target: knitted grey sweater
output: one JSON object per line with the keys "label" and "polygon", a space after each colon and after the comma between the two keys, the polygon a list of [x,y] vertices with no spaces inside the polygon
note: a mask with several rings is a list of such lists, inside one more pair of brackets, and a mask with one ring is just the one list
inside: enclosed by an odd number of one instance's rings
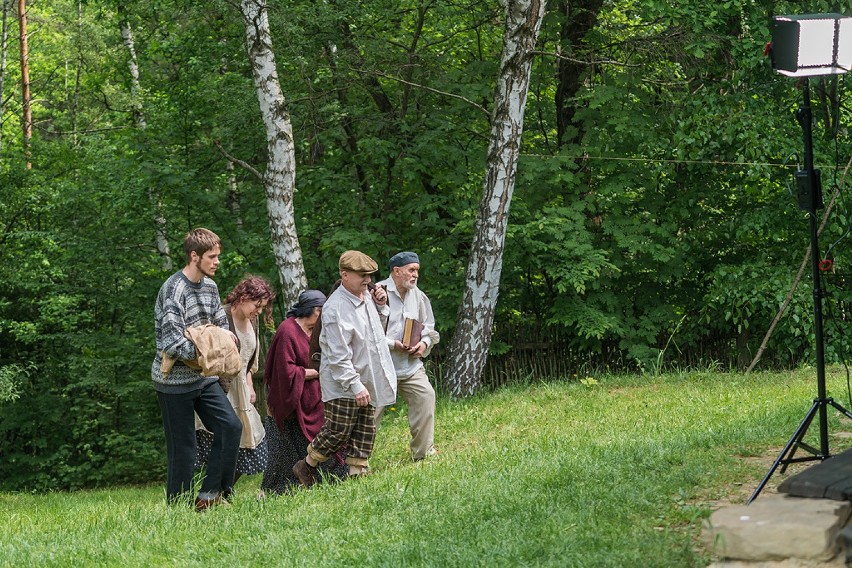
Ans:
{"label": "knitted grey sweater", "polygon": [[[182,271],[178,271],[164,282],[158,294],[155,306],[155,335],[157,352],[153,362],[151,371],[155,389],[162,392],[184,392],[200,388],[208,383],[217,381],[218,377],[203,377],[199,370],[188,367],[182,362],[197,359],[195,345],[184,336],[184,329],[210,323],[229,330],[227,318],[221,303],[217,286],[214,281],[205,276],[200,283],[194,283],[185,276]],[[165,377],[160,370],[163,351],[178,361]]]}

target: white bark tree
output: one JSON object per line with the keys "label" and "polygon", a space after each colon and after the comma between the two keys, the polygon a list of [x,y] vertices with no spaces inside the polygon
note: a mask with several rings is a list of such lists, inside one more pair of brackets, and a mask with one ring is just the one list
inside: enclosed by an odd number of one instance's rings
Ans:
{"label": "white bark tree", "polygon": [[245,21],[247,49],[252,68],[256,91],[267,136],[268,158],[265,172],[262,176],[265,189],[272,247],[277,266],[285,306],[294,303],[307,284],[302,255],[295,224],[294,203],[295,181],[295,151],[291,122],[287,106],[278,78],[268,17],[267,0],[241,0],[240,9]]}
{"label": "white bark tree", "polygon": [[147,126],[142,101],[139,69],[133,32],[126,10],[123,4],[119,4],[117,10],[119,17],[119,26],[123,42],[128,52],[128,69],[130,76],[130,87],[132,111],[135,125],[139,128],[144,130]]}
{"label": "white bark tree", "polygon": [[226,205],[231,214],[234,221],[234,226],[239,232],[243,227],[242,213],[240,203],[240,191],[233,161],[228,160],[225,167],[228,179],[228,191],[226,199]]}
{"label": "white bark tree", "polygon": [[[120,31],[125,46],[128,52],[128,68],[130,76],[130,88],[132,100],[132,107],[135,127],[144,131],[147,127],[144,110],[138,63],[133,32],[124,4],[118,3],[118,10]],[[153,218],[155,229],[155,244],[158,254],[162,260],[162,269],[167,272],[173,270],[173,262],[171,257],[166,228],[166,220],[162,213],[162,206],[159,194],[154,188],[148,188],[148,196],[153,209]]]}
{"label": "white bark tree", "polygon": [[26,165],[27,169],[31,169],[31,143],[33,124],[31,105],[31,100],[29,70],[28,34],[27,27],[27,9],[26,0],[18,0],[18,7],[20,50],[21,74],[22,112],[23,145],[26,161]]}
{"label": "white bark tree", "polygon": [[2,151],[2,133],[6,106],[5,91],[5,84],[7,64],[8,26],[8,14],[11,8],[11,0],[2,0],[2,24],[0,27],[0,151]]}
{"label": "white bark tree", "polygon": [[[76,55],[75,68],[74,90],[70,101],[69,108],[70,127],[73,144],[76,148],[78,144],[77,117],[79,107],[81,84],[81,80],[84,61],[83,54],[79,51]],[[77,0],[77,29],[78,35],[82,33],[82,0]],[[69,62],[66,59],[66,70]]]}
{"label": "white bark tree", "polygon": [[483,193],[478,210],[472,247],[466,271],[463,299],[458,312],[456,329],[450,344],[445,376],[450,393],[455,398],[472,395],[480,383],[487,359],[499,289],[506,229],[514,186],[523,129],[525,104],[529,87],[532,59],[545,9],[545,0],[501,0],[506,16],[500,67],[495,92]]}

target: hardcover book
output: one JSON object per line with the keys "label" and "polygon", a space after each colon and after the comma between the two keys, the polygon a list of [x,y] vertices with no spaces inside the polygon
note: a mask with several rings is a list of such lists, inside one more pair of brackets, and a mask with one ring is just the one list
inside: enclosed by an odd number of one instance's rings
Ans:
{"label": "hardcover book", "polygon": [[407,348],[417,345],[421,340],[421,336],[423,328],[423,324],[412,318],[405,318],[402,338],[401,343]]}

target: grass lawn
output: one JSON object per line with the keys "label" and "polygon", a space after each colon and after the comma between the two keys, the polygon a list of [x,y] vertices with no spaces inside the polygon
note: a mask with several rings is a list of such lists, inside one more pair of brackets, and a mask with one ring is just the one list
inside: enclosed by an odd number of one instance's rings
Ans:
{"label": "grass lawn", "polygon": [[[699,542],[701,523],[719,503],[744,503],[816,397],[815,372],[807,371],[751,374],[688,373],[658,377],[604,376],[577,381],[511,387],[463,401],[439,400],[436,436],[441,455],[425,463],[411,464],[407,451],[407,420],[404,407],[386,414],[371,463],[375,474],[367,479],[297,491],[292,495],[256,501],[260,476],[240,480],[232,506],[198,514],[187,508],[165,506],[163,486],[35,495],[0,493],[0,566],[436,566],[681,567],[706,566],[714,557]],[[828,369],[828,394],[848,408],[846,376],[842,369]],[[846,449],[851,443],[837,434],[851,425],[834,411],[829,411],[832,454]],[[786,476],[776,472],[764,492],[771,492]],[[806,439],[818,446],[816,421]]]}

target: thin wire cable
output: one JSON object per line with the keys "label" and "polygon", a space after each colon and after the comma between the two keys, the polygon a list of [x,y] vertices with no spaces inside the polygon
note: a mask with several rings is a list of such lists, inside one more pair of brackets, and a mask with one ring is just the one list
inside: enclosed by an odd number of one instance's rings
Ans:
{"label": "thin wire cable", "polygon": [[[836,247],[848,237],[851,229],[845,192],[845,176],[849,166],[848,163],[842,177],[838,180],[838,173],[840,161],[839,136],[840,126],[840,110],[843,104],[839,96],[834,100],[826,90],[824,81],[821,85],[823,97],[830,102],[833,119],[832,139],[834,147],[835,166],[832,177],[833,181],[832,190],[836,191],[840,205],[835,213],[835,219],[841,215],[844,221],[842,234],[830,245],[821,259],[829,259]],[[823,278],[820,293],[822,297],[827,299],[826,306],[828,321],[832,323],[831,327],[839,340],[836,346],[839,359],[844,368],[846,377],[847,397],[850,406],[852,406],[852,384],[845,346],[847,345],[844,327],[839,320],[835,318],[832,308],[832,299],[839,304],[840,300],[836,294],[829,294],[827,284],[833,286],[836,291],[840,290],[839,286],[834,286],[829,278]],[[834,92],[843,93],[843,89],[839,88]],[[839,78],[835,78],[839,84]]]}
{"label": "thin wire cable", "polygon": [[[839,200],[842,211],[842,219],[845,220],[844,229],[841,234],[835,241],[830,244],[822,258],[830,258],[832,252],[837,246],[841,242],[849,235],[852,230],[849,217],[849,209],[846,202],[845,187],[841,187],[837,176],[839,168],[835,167],[833,171],[833,188],[838,189]],[[835,166],[839,165],[840,161],[839,136],[840,126],[840,109],[843,105],[839,97],[835,99],[831,98],[830,93],[827,93],[822,82],[821,88],[824,98],[830,102],[834,126],[832,130],[832,138],[834,146],[835,162]],[[836,92],[842,93],[844,89],[837,89]]]}
{"label": "thin wire cable", "polygon": [[[549,159],[564,159],[580,161],[588,160],[609,161],[639,162],[642,163],[661,163],[679,165],[702,165],[735,166],[741,167],[746,166],[757,167],[791,168],[786,159],[781,163],[724,161],[719,160],[715,161],[711,160],[682,160],[644,157],[636,158],[613,156],[572,156],[560,154],[553,155],[530,153],[520,153],[520,157],[527,157]],[[835,165],[824,165],[817,165],[823,169],[828,169],[835,168]]]}
{"label": "thin wire cable", "polygon": [[[797,195],[793,192],[793,188],[790,182],[790,178],[785,176],[785,184],[787,188],[789,194],[794,200],[798,201]],[[789,167],[787,165],[791,158],[795,157],[795,160],[798,165],[799,159],[798,153],[792,152],[787,156],[783,162],[785,166]]]}
{"label": "thin wire cable", "polygon": [[[831,327],[836,335],[840,338],[839,345],[841,350],[847,344],[844,329],[839,320],[835,318],[832,308],[832,303],[830,300],[825,303],[828,321],[832,323]],[[845,369],[848,405],[852,407],[852,378],[850,378],[850,369],[847,363],[847,359],[840,350],[838,353],[841,363]],[[827,299],[836,298],[833,294],[829,294],[825,286],[821,285],[820,293],[822,297]],[[821,279],[821,282],[825,282],[826,279]],[[829,329],[826,326],[826,331]]]}

